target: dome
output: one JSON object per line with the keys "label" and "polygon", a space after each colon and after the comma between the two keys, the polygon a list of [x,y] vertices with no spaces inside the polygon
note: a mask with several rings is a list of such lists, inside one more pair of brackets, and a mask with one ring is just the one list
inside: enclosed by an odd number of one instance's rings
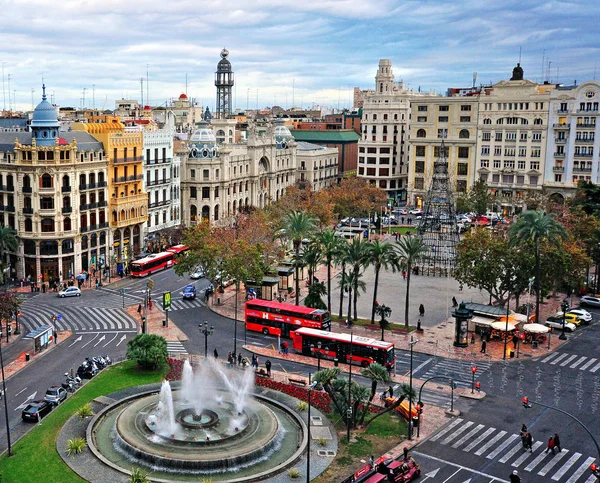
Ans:
{"label": "dome", "polygon": [[190,137],[190,143],[216,143],[216,138],[213,132],[209,127],[209,124],[203,121],[198,123],[198,127]]}
{"label": "dome", "polygon": [[229,51],[227,49],[223,49],[220,54],[222,58],[221,59],[218,63],[217,66],[217,70],[220,71],[230,71],[231,69],[231,64],[228,59],[227,61],[227,56],[229,55]]}
{"label": "dome", "polygon": [[182,93],[179,97],[180,100],[188,99],[188,96],[184,93]]}
{"label": "dome", "polygon": [[151,107],[149,105],[145,105],[147,106],[144,106],[144,110],[147,111],[151,110]]}
{"label": "dome", "polygon": [[276,138],[279,137],[292,137],[292,135],[289,129],[285,124],[285,121],[281,119],[278,119],[274,121],[275,126],[274,131],[274,135]]}
{"label": "dome", "polygon": [[33,113],[31,125],[33,127],[57,127],[59,126],[56,108],[48,101],[45,92],[45,84],[43,87],[43,92],[42,101],[38,104]]}

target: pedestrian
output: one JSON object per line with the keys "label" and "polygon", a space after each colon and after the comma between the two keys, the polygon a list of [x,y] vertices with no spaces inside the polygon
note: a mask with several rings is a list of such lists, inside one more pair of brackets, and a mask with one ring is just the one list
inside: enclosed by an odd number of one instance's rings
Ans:
{"label": "pedestrian", "polygon": [[521,480],[519,476],[518,475],[518,471],[516,470],[515,469],[509,477],[510,483],[521,483]]}
{"label": "pedestrian", "polygon": [[516,349],[519,338],[518,337],[515,333],[512,338],[512,341],[515,349]]}
{"label": "pedestrian", "polygon": [[526,435],[526,449],[529,449],[531,453],[532,452],[532,448],[533,438],[530,432],[527,432]]}
{"label": "pedestrian", "polygon": [[241,352],[240,352],[237,357],[237,361],[238,365],[241,365],[242,363],[243,356],[242,356]]}
{"label": "pedestrian", "polygon": [[268,358],[265,362],[265,366],[267,373],[267,374],[270,378],[271,374],[271,368],[272,364],[270,360]]}
{"label": "pedestrian", "polygon": [[421,317],[423,317],[425,313],[425,309],[423,304],[420,304],[419,309],[419,313]]}
{"label": "pedestrian", "polygon": [[236,362],[235,361],[231,351],[229,351],[227,359],[228,364],[232,364]]}
{"label": "pedestrian", "polygon": [[369,465],[371,469],[374,469],[375,464],[374,463],[374,457],[372,454],[369,458]]}
{"label": "pedestrian", "polygon": [[218,359],[218,353],[217,348],[214,348],[214,358],[217,359]]}
{"label": "pedestrian", "polygon": [[286,355],[288,354],[288,342],[286,341],[284,341],[282,345],[283,354]]}
{"label": "pedestrian", "polygon": [[388,388],[389,397],[392,398],[393,398],[394,390],[392,386],[390,385]]}
{"label": "pedestrian", "polygon": [[554,439],[554,447],[559,449],[558,450],[560,453],[562,450],[560,445],[560,441],[559,437],[557,433],[555,433],[554,436],[553,441]]}
{"label": "pedestrian", "polygon": [[392,363],[391,362],[387,362],[385,365],[386,368],[389,376],[391,376],[392,371],[393,367]]}
{"label": "pedestrian", "polygon": [[95,286],[96,290],[97,290],[99,286],[99,281],[97,277],[95,280]]}
{"label": "pedestrian", "polygon": [[486,350],[487,344],[485,339],[483,339],[481,344],[481,348],[480,352],[485,354],[486,352]]}
{"label": "pedestrian", "polygon": [[56,330],[55,329],[53,333],[54,337],[54,343],[57,344],[58,338],[58,334]]}
{"label": "pedestrian", "polygon": [[404,225],[405,223],[405,218],[403,217],[401,217],[401,224]]}
{"label": "pedestrian", "polygon": [[527,432],[527,425],[526,427],[525,423],[522,424],[521,433],[523,434]]}
{"label": "pedestrian", "polygon": [[[525,430],[521,430],[520,436],[522,443],[522,449],[525,450],[527,449],[527,433],[526,428]],[[525,427],[525,425],[522,426]]]}
{"label": "pedestrian", "polygon": [[547,453],[551,450],[553,455],[555,454],[554,449],[555,445],[553,436],[550,436],[548,441],[547,446],[545,453]]}
{"label": "pedestrian", "polygon": [[409,450],[407,446],[406,445],[403,449],[403,457],[404,461],[408,460],[408,452]]}
{"label": "pedestrian", "polygon": [[453,307],[457,307],[458,305],[456,298],[453,295],[452,300]]}
{"label": "pedestrian", "polygon": [[137,313],[140,314],[141,314],[142,310],[142,305],[141,302],[138,306]]}
{"label": "pedestrian", "polygon": [[148,306],[151,311],[153,307],[153,302],[151,298],[149,298],[148,301]]}
{"label": "pedestrian", "polygon": [[403,280],[406,280],[407,273],[408,272],[404,271],[402,273]]}

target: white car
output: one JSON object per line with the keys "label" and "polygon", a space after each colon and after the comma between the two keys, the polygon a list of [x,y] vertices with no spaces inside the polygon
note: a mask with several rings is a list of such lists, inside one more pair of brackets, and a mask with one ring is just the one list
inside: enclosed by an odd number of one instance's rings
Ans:
{"label": "white car", "polygon": [[205,272],[201,269],[199,268],[194,271],[194,272],[190,274],[190,278],[195,280],[200,279],[205,277]]}
{"label": "white car", "polygon": [[410,210],[409,213],[411,215],[422,215],[422,210],[420,209],[412,209],[414,210]]}
{"label": "white car", "polygon": [[587,296],[587,295],[581,297],[580,302],[581,305],[585,305],[593,307],[600,307],[600,298],[592,296]]}
{"label": "white car", "polygon": [[[561,330],[563,329],[563,325],[562,321],[556,320],[552,320],[552,318],[547,320],[546,319],[545,325],[554,329],[557,329]],[[565,322],[564,327],[566,332],[573,332],[576,330],[576,326],[573,324],[569,322]]]}
{"label": "white car", "polygon": [[576,308],[578,309],[571,309],[567,311],[567,314],[572,314],[576,315],[579,319],[586,323],[587,323],[591,322],[593,317],[592,314],[585,310],[580,308]]}
{"label": "white car", "polygon": [[70,287],[69,287],[65,290],[61,290],[58,294],[59,297],[62,298],[74,296],[79,296],[81,295],[81,291],[78,287],[72,286]]}

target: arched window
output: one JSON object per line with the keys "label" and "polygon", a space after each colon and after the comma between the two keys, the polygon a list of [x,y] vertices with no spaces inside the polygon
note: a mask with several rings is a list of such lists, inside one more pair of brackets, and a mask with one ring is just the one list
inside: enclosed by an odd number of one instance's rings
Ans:
{"label": "arched window", "polygon": [[219,218],[219,205],[216,205],[214,208],[214,219],[216,222]]}
{"label": "arched window", "polygon": [[31,197],[24,197],[24,208],[31,209],[32,209],[32,201]]}
{"label": "arched window", "polygon": [[69,196],[65,196],[64,198],[63,196],[63,208],[69,208],[71,205],[71,201]]}
{"label": "arched window", "polygon": [[94,185],[96,181],[95,180],[95,173],[90,173],[88,179],[89,177],[89,183],[90,185]]}
{"label": "arched window", "polygon": [[85,174],[81,174],[80,177],[79,184],[83,186],[84,185],[86,185],[86,178]]}
{"label": "arched window", "polygon": [[426,137],[426,133],[425,129],[419,129],[417,132],[416,137],[419,138],[424,138]]}
{"label": "arched window", "polygon": [[89,236],[86,235],[82,236],[81,244],[81,248],[84,250],[88,249],[88,237]]}
{"label": "arched window", "polygon": [[492,122],[491,119],[487,118],[483,120],[483,124],[485,125],[489,125],[493,123]]}
{"label": "arched window", "polygon": [[113,211],[112,214],[112,219],[113,223],[116,223],[118,220],[117,216],[117,212],[115,211]]}
{"label": "arched window", "polygon": [[43,188],[53,188],[53,180],[52,176],[46,173],[42,175],[40,182],[40,187]]}
{"label": "arched window", "polygon": [[464,139],[468,139],[470,136],[469,131],[466,129],[462,129],[459,133],[459,138]]}
{"label": "arched window", "polygon": [[55,230],[54,220],[49,218],[43,218],[41,222],[41,231],[44,233],[54,232]]}
{"label": "arched window", "polygon": [[104,174],[103,172],[99,172],[98,175],[98,184],[102,185],[104,182]]}
{"label": "arched window", "polygon": [[197,209],[195,205],[191,205],[190,208],[190,221],[197,221]]}
{"label": "arched window", "polygon": [[543,120],[541,118],[537,118],[534,120],[534,124],[537,125],[541,125],[543,124]]}
{"label": "arched window", "polygon": [[93,213],[90,213],[90,225],[92,225],[92,226],[97,224],[96,221],[96,216],[97,216],[95,212],[91,212]]}
{"label": "arched window", "polygon": [[384,120],[388,120],[388,114],[384,114],[383,118]]}
{"label": "arched window", "polygon": [[99,241],[101,246],[105,245],[106,243],[106,232],[102,231],[100,234]]}
{"label": "arched window", "polygon": [[27,188],[31,188],[31,180],[28,174],[23,177],[23,187]]}
{"label": "arched window", "polygon": [[62,179],[62,186],[63,188],[67,188],[70,187],[70,179],[68,175],[64,175]]}
{"label": "arched window", "polygon": [[373,119],[374,121],[377,120],[377,114],[373,114]]}
{"label": "arched window", "polygon": [[63,223],[64,231],[71,231],[72,227],[72,225],[71,218],[68,218],[68,217],[64,219]]}
{"label": "arched window", "polygon": [[83,229],[87,229],[87,214],[84,214],[80,215],[80,228]]}
{"label": "arched window", "polygon": [[26,232],[32,232],[32,219],[30,218],[26,218],[24,223]]}

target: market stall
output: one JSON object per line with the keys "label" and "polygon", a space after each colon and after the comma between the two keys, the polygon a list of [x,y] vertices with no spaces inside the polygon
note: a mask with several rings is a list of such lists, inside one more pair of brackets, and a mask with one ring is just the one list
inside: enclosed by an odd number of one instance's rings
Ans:
{"label": "market stall", "polygon": [[496,321],[491,324],[491,338],[494,339],[502,339],[502,340],[506,337],[511,337],[513,336],[512,332],[516,330],[516,323],[510,321],[510,317],[507,324],[506,319],[503,321]]}
{"label": "market stall", "polygon": [[548,333],[551,331],[551,328],[541,324],[535,323],[523,324],[523,331],[525,335],[523,342],[526,343],[531,343],[545,341],[547,340]]}

